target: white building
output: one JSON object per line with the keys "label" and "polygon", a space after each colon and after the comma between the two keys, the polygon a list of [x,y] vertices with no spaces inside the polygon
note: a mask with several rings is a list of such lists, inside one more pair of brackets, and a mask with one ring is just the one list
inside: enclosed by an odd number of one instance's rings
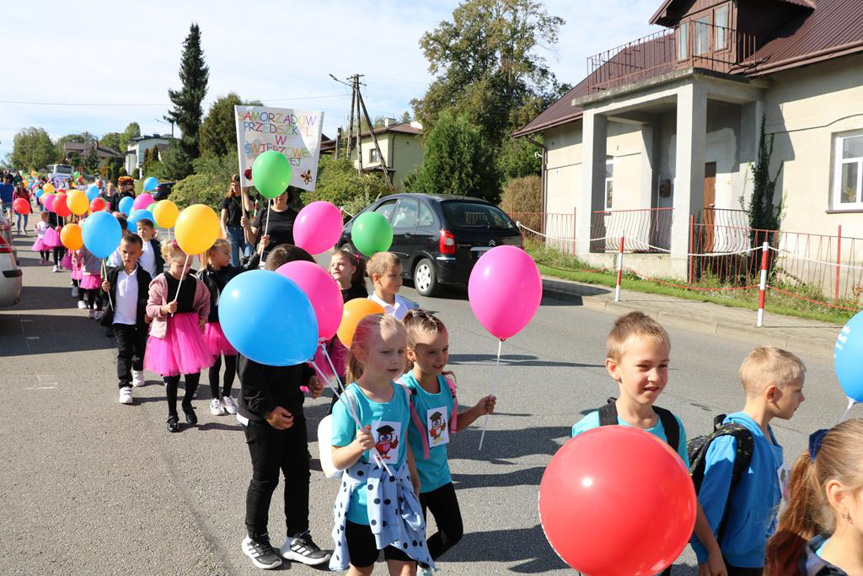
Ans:
{"label": "white building", "polygon": [[124,166],[127,174],[131,176],[141,178],[140,170],[144,162],[145,153],[154,147],[158,146],[160,152],[170,145],[174,138],[169,135],[161,135],[156,134],[137,137],[131,139],[127,147]]}

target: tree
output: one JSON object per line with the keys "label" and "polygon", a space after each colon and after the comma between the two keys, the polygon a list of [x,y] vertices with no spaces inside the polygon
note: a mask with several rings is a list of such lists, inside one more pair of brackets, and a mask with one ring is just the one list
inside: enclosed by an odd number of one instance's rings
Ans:
{"label": "tree", "polygon": [[500,179],[494,158],[494,150],[482,133],[480,128],[471,124],[466,115],[455,116],[449,111],[445,111],[440,116],[434,127],[427,137],[425,157],[422,167],[410,191],[440,194],[449,194],[473,196],[497,203],[500,195]]}
{"label": "tree", "polygon": [[199,139],[200,155],[205,156],[211,156],[222,157],[237,148],[236,122],[234,112],[234,106],[241,105],[260,106],[264,105],[259,101],[243,102],[238,95],[233,92],[216,100],[211,106],[207,115],[204,119],[199,132]]}
{"label": "tree", "polygon": [[541,149],[524,139],[507,138],[503,141],[498,158],[498,164],[502,176],[506,181],[531,175],[539,175],[541,171],[542,160]]}
{"label": "tree", "polygon": [[345,157],[337,159],[332,156],[325,156],[320,159],[315,192],[302,192],[302,199],[304,203],[319,200],[328,201],[343,209],[351,214],[355,214],[363,208],[380,197],[391,193],[382,177],[376,174],[359,174],[351,161]]}
{"label": "tree", "polygon": [[86,172],[91,173],[98,169],[99,161],[95,143],[94,141],[92,145],[88,150],[81,163],[85,169]]}
{"label": "tree", "polygon": [[131,139],[140,136],[140,125],[136,122],[131,122],[123,132],[112,132],[104,134],[99,143],[103,146],[115,150],[124,154]]}
{"label": "tree", "polygon": [[171,180],[178,181],[193,173],[194,167],[193,161],[186,153],[184,149],[179,142],[175,140],[161,153],[163,168],[163,177]]}
{"label": "tree", "polygon": [[412,116],[410,112],[408,111],[404,111],[400,119],[401,123],[410,123],[412,120]]}
{"label": "tree", "polygon": [[185,158],[181,165],[188,165],[199,156],[199,131],[203,114],[202,103],[207,91],[209,70],[205,63],[201,43],[201,35],[199,26],[194,23],[190,26],[190,31],[184,42],[179,75],[182,85],[180,90],[169,89],[168,93],[174,108],[166,114],[165,119],[176,124],[180,129],[182,134],[179,144]]}
{"label": "tree", "polygon": [[27,170],[42,169],[49,164],[61,159],[62,155],[45,130],[41,128],[30,127],[21,130],[14,136],[11,162],[14,168]]}
{"label": "tree", "polygon": [[777,204],[775,198],[775,188],[782,169],[781,164],[774,178],[770,177],[770,163],[773,150],[774,139],[772,134],[768,140],[765,130],[766,120],[762,118],[759,140],[758,157],[752,167],[753,191],[748,206],[743,206],[748,215],[750,228],[761,230],[778,230],[781,207],[781,201]]}
{"label": "tree", "polygon": [[[113,157],[108,159],[104,168],[107,168],[107,174],[106,179],[116,182],[120,175],[125,175],[124,163],[124,159],[120,157]],[[124,173],[121,174],[121,169]]]}

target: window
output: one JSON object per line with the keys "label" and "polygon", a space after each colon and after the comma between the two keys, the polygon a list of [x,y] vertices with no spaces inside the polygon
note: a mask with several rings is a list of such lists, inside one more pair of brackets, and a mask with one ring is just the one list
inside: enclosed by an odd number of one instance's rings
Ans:
{"label": "window", "polygon": [[413,230],[416,226],[418,210],[418,200],[410,198],[403,198],[398,202],[393,219],[392,224],[393,229]]}
{"label": "window", "polygon": [[687,22],[680,25],[678,29],[678,60],[686,60],[689,56],[689,41],[688,37],[689,23]]}
{"label": "window", "polygon": [[613,185],[613,173],[614,175],[613,157],[608,157],[606,161],[605,193],[606,197],[605,209],[609,211],[612,207]]}
{"label": "window", "polygon": [[389,221],[396,204],[396,200],[392,200],[384,203],[373,210],[382,215]]}
{"label": "window", "polygon": [[863,209],[863,131],[837,137],[836,142],[836,158],[835,191],[833,208],[838,210],[847,209]]}
{"label": "window", "polygon": [[419,218],[418,227],[434,227],[436,219],[431,209],[425,202],[421,202],[419,210]]}
{"label": "window", "polygon": [[728,6],[719,7],[715,12],[715,18],[714,20],[715,26],[714,50],[718,51],[728,48],[728,37],[729,32],[728,27]]}
{"label": "window", "polygon": [[455,200],[442,202],[443,211],[449,227],[462,229],[471,228],[494,229],[515,229],[515,224],[504,212],[497,207],[489,204]]}
{"label": "window", "polygon": [[380,156],[379,156],[377,148],[372,148],[370,149],[369,154],[369,163],[376,163],[380,162]]}
{"label": "window", "polygon": [[710,16],[709,14],[695,20],[694,43],[694,55],[698,56],[706,54],[710,51]]}

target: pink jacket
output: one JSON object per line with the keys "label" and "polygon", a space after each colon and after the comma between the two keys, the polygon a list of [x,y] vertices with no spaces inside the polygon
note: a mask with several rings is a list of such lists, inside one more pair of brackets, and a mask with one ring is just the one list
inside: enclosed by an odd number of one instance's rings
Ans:
{"label": "pink jacket", "polygon": [[[150,335],[159,338],[165,338],[169,316],[161,313],[161,306],[168,304],[168,284],[164,273],[157,276],[149,285],[149,295],[146,310],[147,316],[153,319],[150,329]],[[192,274],[187,274],[182,282],[196,282],[196,287],[193,305],[200,319],[204,321],[208,318],[210,306],[210,293],[205,284]]]}

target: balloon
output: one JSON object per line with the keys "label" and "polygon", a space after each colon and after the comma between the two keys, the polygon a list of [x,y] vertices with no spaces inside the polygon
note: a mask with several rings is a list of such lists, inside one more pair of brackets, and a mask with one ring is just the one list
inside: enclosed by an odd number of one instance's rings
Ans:
{"label": "balloon", "polygon": [[219,302],[219,321],[226,338],[239,352],[255,362],[271,366],[290,366],[309,361],[313,356],[318,344],[318,330],[314,309],[305,294],[294,282],[275,272],[263,270],[253,270],[234,277],[222,290]]}
{"label": "balloon", "polygon": [[350,349],[357,326],[361,320],[367,316],[374,314],[382,314],[386,311],[376,302],[363,298],[357,298],[351,300],[344,304],[343,316],[337,332],[339,339],[345,346]]}
{"label": "balloon", "polygon": [[78,179],[80,176],[80,172],[76,171],[73,173],[73,177],[76,179]]}
{"label": "balloon", "polygon": [[152,213],[148,210],[143,209],[133,210],[132,214],[127,218],[127,228],[134,231],[136,226],[139,221],[143,219],[147,219],[154,223],[154,217]]}
{"label": "balloon", "polygon": [[106,204],[103,198],[95,198],[90,204],[90,212],[97,212],[106,209]]}
{"label": "balloon", "polygon": [[301,247],[311,254],[319,254],[330,250],[340,238],[343,226],[341,211],[331,203],[323,201],[315,201],[304,207],[299,213],[294,224],[293,233],[295,245]]}
{"label": "balloon", "polygon": [[104,211],[100,211],[89,216],[84,222],[82,229],[82,236],[84,244],[91,253],[98,258],[108,258],[118,246],[121,238],[122,232],[120,225],[116,218],[110,212]]}
{"label": "balloon", "polygon": [[847,397],[857,402],[863,402],[863,373],[860,362],[863,357],[863,312],[859,312],[850,319],[842,329],[835,344],[834,355],[834,361],[837,378]]}
{"label": "balloon", "polygon": [[133,200],[133,210],[144,209],[148,207],[155,202],[155,200],[152,195],[147,193],[143,193]]}
{"label": "balloon", "polygon": [[593,576],[648,576],[657,574],[674,561],[688,544],[694,528],[697,504],[693,483],[681,459],[665,442],[642,430],[625,426],[606,426],[589,430],[568,441],[554,456],[545,471],[539,489],[539,513],[545,534],[554,551],[575,570]]}
{"label": "balloon", "polygon": [[195,204],[184,209],[179,215],[175,224],[176,239],[181,249],[187,254],[193,255],[205,253],[214,243],[220,234],[220,226],[218,217],[211,207],[201,204]]}
{"label": "balloon", "polygon": [[540,274],[532,258],[522,249],[507,245],[493,248],[484,254],[475,264],[469,278],[468,291],[470,305],[477,319],[495,337],[502,340],[512,337],[524,328],[531,320],[539,307],[542,296],[542,282]]}
{"label": "balloon", "polygon": [[164,228],[170,228],[174,226],[179,214],[179,210],[173,202],[169,200],[163,200],[155,203],[152,207],[152,212],[157,225]]}
{"label": "balloon", "polygon": [[81,227],[77,224],[71,223],[65,225],[61,230],[60,237],[62,243],[68,250],[79,250],[84,245]]}
{"label": "balloon", "polygon": [[16,198],[13,203],[13,209],[16,213],[24,215],[30,214],[31,210],[30,203],[26,199],[22,198]]}
{"label": "balloon", "polygon": [[53,204],[56,197],[53,193],[46,193],[43,199],[43,204],[44,208],[50,212],[53,212]]}
{"label": "balloon", "polygon": [[63,217],[67,217],[72,213],[66,201],[68,195],[64,194],[57,194],[54,201],[53,206],[54,211],[58,216]]}
{"label": "balloon", "polygon": [[144,180],[143,186],[143,190],[147,192],[155,191],[158,185],[158,179],[154,177],[149,177]]}
{"label": "balloon", "polygon": [[130,196],[126,196],[119,200],[118,207],[119,211],[127,215],[131,214],[133,208],[134,198]]}
{"label": "balloon", "polygon": [[284,155],[273,150],[267,150],[258,156],[255,160],[252,167],[253,181],[255,187],[264,197],[272,199],[284,193],[291,181],[292,171],[290,163]]}
{"label": "balloon", "polygon": [[383,252],[389,249],[393,240],[393,233],[391,225],[384,216],[376,212],[367,212],[358,216],[354,221],[351,230],[351,241],[358,251],[369,257],[378,252]]}
{"label": "balloon", "polygon": [[35,195],[37,198],[41,198],[45,193],[43,189],[38,189],[35,191]]}
{"label": "balloon", "polygon": [[335,335],[341,323],[344,310],[344,302],[339,286],[330,274],[316,263],[304,261],[293,261],[283,265],[275,271],[288,278],[297,284],[309,299],[315,313],[318,329],[318,337],[323,340],[328,341]]}
{"label": "balloon", "polygon": [[43,188],[46,193],[51,194],[55,192],[55,188],[51,183],[47,183]]}
{"label": "balloon", "polygon": [[79,190],[71,190],[66,198],[66,203],[71,212],[79,216],[84,214],[88,211],[90,203],[86,194]]}
{"label": "balloon", "polygon": [[94,184],[89,186],[86,192],[86,195],[89,201],[92,201],[98,197],[100,193],[99,188]]}

